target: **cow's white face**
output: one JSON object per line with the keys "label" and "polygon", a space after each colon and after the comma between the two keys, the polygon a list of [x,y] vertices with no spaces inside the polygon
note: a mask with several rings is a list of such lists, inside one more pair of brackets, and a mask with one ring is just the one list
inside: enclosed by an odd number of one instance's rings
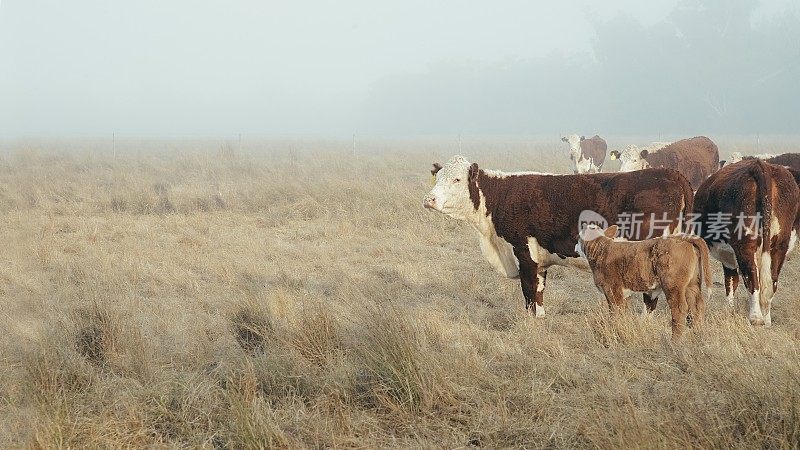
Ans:
{"label": "cow's white face", "polygon": [[620,153],[616,151],[612,152],[612,160],[615,157],[619,159],[621,163],[620,172],[627,172],[644,169],[648,167],[648,164],[644,156],[647,154],[647,150],[642,150],[634,145],[630,145]]}
{"label": "cow's white face", "polygon": [[581,153],[581,149],[580,144],[583,139],[582,137],[575,134],[572,134],[561,138],[563,139],[561,140],[569,145],[569,150],[570,158],[574,163],[580,159]]}
{"label": "cow's white face", "polygon": [[736,151],[731,153],[728,164],[732,164],[740,161],[744,158],[741,152]]}
{"label": "cow's white face", "polygon": [[469,181],[471,165],[469,161],[462,156],[453,156],[435,175],[435,184],[423,200],[423,206],[428,209],[432,209],[458,219],[465,219],[475,209],[469,193]]}

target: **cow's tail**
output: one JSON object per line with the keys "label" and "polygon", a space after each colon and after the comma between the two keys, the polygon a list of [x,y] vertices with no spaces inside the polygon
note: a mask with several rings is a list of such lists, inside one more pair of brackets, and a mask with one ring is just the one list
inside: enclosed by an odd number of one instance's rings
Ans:
{"label": "cow's tail", "polygon": [[694,192],[690,183],[682,174],[676,172],[677,178],[682,190],[682,208],[679,212],[679,216],[681,219],[675,231],[680,232],[688,233],[692,231],[686,227],[688,220],[693,212]]}
{"label": "cow's tail", "polygon": [[[759,283],[761,298],[771,298],[773,292],[771,260],[771,228],[773,207],[772,202],[773,195],[772,188],[773,182],[771,172],[767,163],[759,160],[755,160],[750,172],[756,184],[756,212],[761,214],[761,247],[755,256],[758,270]],[[751,221],[750,226],[754,226],[755,218],[750,218]]]}
{"label": "cow's tail", "polygon": [[760,212],[762,217],[761,225],[762,249],[765,251],[769,251],[771,244],[772,197],[772,180],[771,173],[767,164],[757,159],[752,166],[750,173],[756,184],[756,212]]}
{"label": "cow's tail", "polygon": [[684,235],[686,240],[690,242],[696,249],[700,259],[699,263],[700,277],[700,281],[705,300],[710,299],[711,289],[713,285],[711,277],[709,249],[703,238],[695,235]]}
{"label": "cow's tail", "polygon": [[[705,309],[705,304],[709,303],[713,284],[711,277],[709,249],[702,237],[694,235],[685,234],[681,236],[695,248],[699,259],[697,268],[698,272],[696,275],[698,284],[697,289],[690,285],[690,292],[687,296],[687,301],[689,309],[691,324],[696,320],[703,320]],[[699,300],[695,295],[699,295],[702,300],[702,304]]]}

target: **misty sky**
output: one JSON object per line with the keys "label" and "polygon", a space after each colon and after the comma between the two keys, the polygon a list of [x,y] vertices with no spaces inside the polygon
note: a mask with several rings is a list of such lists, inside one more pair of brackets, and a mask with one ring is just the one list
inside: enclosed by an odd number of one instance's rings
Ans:
{"label": "misty sky", "polygon": [[[294,135],[347,136],[352,133],[396,135],[463,133],[548,133],[572,126],[625,132],[625,105],[618,105],[615,120],[593,121],[593,114],[604,115],[605,111],[570,117],[576,105],[555,108],[558,100],[528,91],[530,84],[549,92],[565,89],[562,73],[592,80],[600,69],[572,70],[609,60],[599,52],[613,46],[616,31],[624,43],[632,40],[631,29],[653,30],[653,40],[676,32],[657,33],[675,13],[679,0],[531,1],[299,1],[283,2],[237,1],[0,0],[0,136],[98,136],[112,133],[147,136]],[[754,7],[750,23],[761,24],[800,14],[794,0],[764,0]],[[706,103],[720,116],[707,124],[726,129],[726,120],[747,121],[736,113],[738,97],[709,92]],[[796,73],[791,56],[775,69],[751,76],[761,84]],[[659,131],[666,118],[657,116],[636,125],[644,133]],[[569,81],[582,90],[605,91],[605,81],[586,86],[580,79]],[[625,86],[615,86],[622,93],[598,102],[611,103],[630,94]],[[534,111],[553,110],[558,120],[545,121]],[[700,117],[669,123],[672,128],[688,127]],[[639,92],[649,91],[648,77],[638,77]],[[787,97],[786,111],[797,111],[789,102],[800,100]],[[657,78],[671,77],[675,74],[653,74]],[[473,91],[481,90],[480,97],[470,98]]]}

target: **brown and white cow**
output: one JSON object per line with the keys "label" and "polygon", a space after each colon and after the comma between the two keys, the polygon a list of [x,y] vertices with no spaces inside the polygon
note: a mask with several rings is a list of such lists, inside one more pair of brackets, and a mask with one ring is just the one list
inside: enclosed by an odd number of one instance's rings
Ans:
{"label": "brown and white cow", "polygon": [[712,255],[723,264],[726,292],[729,304],[734,306],[734,294],[738,284],[740,275],[750,295],[749,321],[754,325],[771,325],[771,306],[778,283],[778,279],[787,254],[795,244],[799,227],[798,204],[800,200],[799,173],[793,175],[788,168],[753,159],[725,166],[706,180],[698,189],[695,198],[693,223],[687,224],[690,229],[696,224],[710,248]]}
{"label": "brown and white cow", "polygon": [[654,151],[631,146],[621,152],[613,150],[610,155],[612,159],[620,159],[622,164],[620,168],[620,172],[628,172],[641,169],[662,167],[676,170],[683,174],[690,182],[693,189],[697,189],[702,182],[719,168],[719,154],[718,147],[708,137],[701,136],[674,142]]}
{"label": "brown and white cow", "polygon": [[783,166],[792,169],[796,171],[800,171],[800,154],[796,153],[785,153],[780,155],[769,158],[764,161],[769,162],[767,163]]}
{"label": "brown and white cow", "polygon": [[[588,271],[588,267],[575,251],[580,222],[588,210],[613,223],[625,214],[641,214],[641,227],[633,239],[647,238],[654,232],[668,234],[680,229],[680,216],[691,210],[693,198],[690,184],[679,172],[669,169],[653,169],[631,173],[617,173],[554,175],[526,172],[512,173],[483,169],[461,156],[454,156],[443,166],[434,163],[435,185],[423,200],[423,206],[469,223],[478,232],[481,251],[493,267],[506,277],[520,279],[526,306],[539,316],[544,316],[543,299],[547,270],[551,265],[573,265]],[[652,222],[653,217],[662,221],[660,225]],[[650,310],[651,300],[644,298]]]}
{"label": "brown and white cow", "polygon": [[800,171],[800,154],[796,153],[786,153],[778,155],[768,154],[746,155],[743,156],[740,152],[733,152],[730,157],[729,161],[721,161],[719,166],[723,167],[726,165],[735,163],[742,160],[753,159],[761,159],[768,163],[779,165]]}
{"label": "brown and white cow", "polygon": [[592,173],[600,173],[606,156],[607,146],[606,141],[597,135],[587,139],[583,136],[572,134],[561,138],[562,141],[569,144],[569,151],[572,164],[573,173],[577,174]]}

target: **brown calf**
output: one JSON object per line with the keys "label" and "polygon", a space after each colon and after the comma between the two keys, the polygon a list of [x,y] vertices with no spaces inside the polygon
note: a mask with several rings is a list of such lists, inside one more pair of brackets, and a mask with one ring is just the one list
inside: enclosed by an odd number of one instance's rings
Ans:
{"label": "brown calf", "polygon": [[706,296],[710,295],[711,282],[709,264],[709,251],[704,241],[696,236],[682,234],[635,242],[614,240],[618,227],[614,225],[603,231],[592,224],[581,231],[576,250],[586,258],[592,271],[595,285],[605,295],[610,307],[621,307],[630,292],[644,292],[655,298],[663,292],[671,310],[673,339],[677,339],[682,333],[689,313],[693,323],[702,321],[705,306],[704,291]]}

